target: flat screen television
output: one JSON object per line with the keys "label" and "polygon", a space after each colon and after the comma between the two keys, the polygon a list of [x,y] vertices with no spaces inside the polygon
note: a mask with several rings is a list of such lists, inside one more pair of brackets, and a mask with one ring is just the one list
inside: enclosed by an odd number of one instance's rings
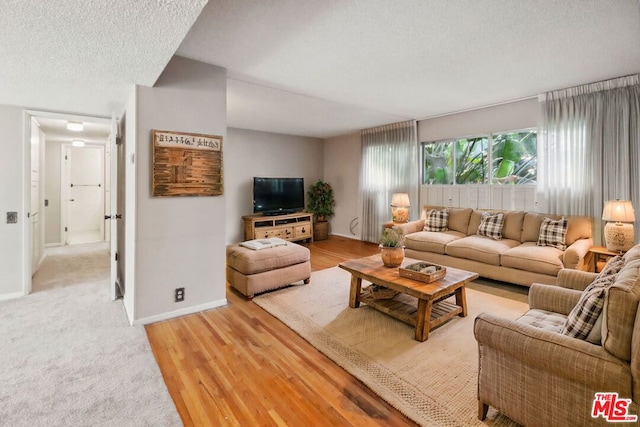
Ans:
{"label": "flat screen television", "polygon": [[304,210],[304,178],[283,178],[261,177],[254,177],[253,188],[253,201],[254,213],[261,213],[265,215],[278,215],[298,212]]}

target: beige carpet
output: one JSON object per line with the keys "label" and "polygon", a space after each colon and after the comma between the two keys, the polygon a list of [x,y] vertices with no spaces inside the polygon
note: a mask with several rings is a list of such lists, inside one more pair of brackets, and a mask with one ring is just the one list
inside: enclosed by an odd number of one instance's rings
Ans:
{"label": "beige carpet", "polygon": [[348,299],[350,275],[344,270],[336,267],[313,273],[310,284],[291,287],[258,296],[253,301],[279,319],[330,358],[363,382],[380,396],[410,418],[423,426],[512,426],[516,424],[491,409],[484,423],[477,420],[477,345],[473,335],[474,318],[484,310],[514,319],[528,309],[525,289],[502,290],[488,282],[473,283],[467,290],[469,314],[466,318],[457,317],[430,333],[429,339],[422,343],[415,341],[412,327],[364,305],[357,309],[348,308]]}
{"label": "beige carpet", "polygon": [[0,426],[173,426],[182,425],[154,358],[143,327],[129,327],[121,299],[113,302],[109,298],[109,255],[105,244],[85,244],[47,249],[47,257],[34,278],[32,295],[0,303]]}

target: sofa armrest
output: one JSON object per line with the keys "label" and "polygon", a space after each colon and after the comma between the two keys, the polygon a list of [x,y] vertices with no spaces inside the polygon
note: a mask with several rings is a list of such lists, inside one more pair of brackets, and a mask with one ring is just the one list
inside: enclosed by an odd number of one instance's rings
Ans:
{"label": "sofa armrest", "polygon": [[597,277],[596,273],[582,271],[578,270],[568,269],[561,269],[557,276],[556,284],[561,287],[569,289],[573,289],[577,290],[582,291]]}
{"label": "sofa armrest", "polygon": [[405,235],[421,231],[425,228],[424,227],[425,220],[415,220],[417,221],[412,221],[407,223],[395,225],[394,228],[402,230],[404,236]]}
{"label": "sofa armrest", "polygon": [[529,290],[528,298],[530,308],[544,310],[565,315],[568,315],[578,302],[582,294],[581,291],[550,285],[534,283]]}
{"label": "sofa armrest", "polygon": [[589,238],[583,238],[577,240],[565,249],[563,257],[563,264],[565,268],[577,269],[575,268],[584,269],[586,264],[587,268],[590,261],[587,257],[589,250],[593,245],[593,239]]}
{"label": "sofa armrest", "polygon": [[583,384],[598,390],[614,389],[624,396],[631,396],[631,376],[630,365],[608,353],[601,347],[588,342],[514,321],[507,320],[487,313],[482,313],[475,319],[474,334],[479,345],[481,369],[482,369],[483,346],[491,347],[513,359],[531,367],[535,370],[541,370],[563,378]]}

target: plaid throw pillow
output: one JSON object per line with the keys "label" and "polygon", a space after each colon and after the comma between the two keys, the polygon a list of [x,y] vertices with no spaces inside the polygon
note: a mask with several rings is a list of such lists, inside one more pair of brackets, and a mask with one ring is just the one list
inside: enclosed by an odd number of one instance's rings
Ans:
{"label": "plaid throw pillow", "polygon": [[567,231],[567,220],[563,218],[559,220],[553,220],[545,217],[540,227],[539,236],[537,243],[537,246],[550,246],[562,250],[566,250],[565,238]]}
{"label": "plaid throw pillow", "polygon": [[440,210],[432,209],[427,212],[425,223],[424,231],[435,231],[435,232],[448,230],[448,221],[449,213],[447,209]]}
{"label": "plaid throw pillow", "polygon": [[618,256],[609,260],[604,269],[584,291],[579,301],[570,313],[560,333],[574,338],[586,340],[602,312],[606,295],[609,287],[614,283],[618,273],[624,265],[624,261],[622,257]]}
{"label": "plaid throw pillow", "polygon": [[481,222],[477,230],[477,234],[484,236],[489,237],[495,240],[502,240],[502,230],[504,222],[504,215],[502,212],[496,213],[484,212],[481,216]]}
{"label": "plaid throw pillow", "polygon": [[591,331],[601,313],[603,308],[606,291],[604,286],[597,286],[589,285],[583,293],[581,298],[578,303],[573,309],[567,318],[566,323],[559,333],[578,339],[585,340]]}

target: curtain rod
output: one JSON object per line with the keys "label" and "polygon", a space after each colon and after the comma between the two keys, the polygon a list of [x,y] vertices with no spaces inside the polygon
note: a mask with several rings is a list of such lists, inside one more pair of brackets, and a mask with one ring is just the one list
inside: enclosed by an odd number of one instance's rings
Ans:
{"label": "curtain rod", "polygon": [[523,101],[537,98],[538,95],[534,95],[525,97],[496,103],[460,110],[439,114],[422,118],[416,119],[416,121],[420,121],[433,119],[442,117],[464,113],[479,110],[508,104]]}

